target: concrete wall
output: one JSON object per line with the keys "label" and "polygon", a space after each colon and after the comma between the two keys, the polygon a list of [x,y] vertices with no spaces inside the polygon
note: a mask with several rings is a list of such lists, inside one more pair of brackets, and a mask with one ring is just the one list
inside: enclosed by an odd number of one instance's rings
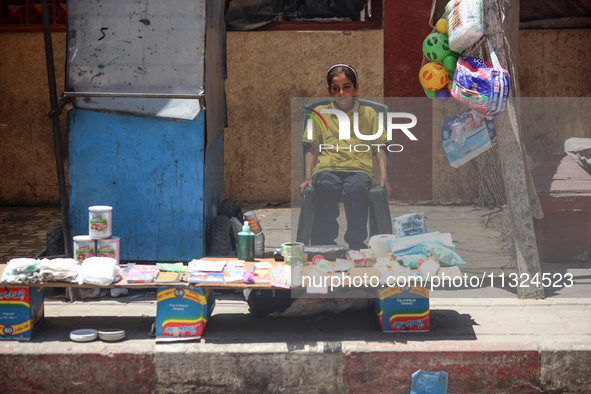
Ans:
{"label": "concrete wall", "polygon": [[591,127],[589,127],[591,115],[591,63],[588,50],[591,39],[591,29],[567,29],[563,30],[521,30],[518,58],[519,62],[519,73],[522,102],[521,134],[529,156],[558,153],[562,151],[565,140],[571,137],[584,137],[591,138]]}
{"label": "concrete wall", "polygon": [[[52,122],[48,115],[50,105],[43,34],[39,33],[22,33],[16,34],[6,33],[0,35],[0,172],[0,205],[11,205],[58,204],[59,194],[55,160],[52,126]],[[64,86],[64,69],[65,33],[61,34],[52,34],[54,58],[59,98]],[[67,167],[67,139],[66,116],[62,114],[61,121],[64,159]]]}
{"label": "concrete wall", "polygon": [[[227,39],[228,77],[226,84],[229,126],[225,134],[225,194],[244,202],[288,202],[290,198],[290,97],[326,97],[325,74],[328,67],[337,62],[351,63],[360,71],[360,96],[374,97],[383,95],[383,32],[379,30],[347,32],[229,32]],[[0,156],[0,204],[55,204],[59,200],[51,123],[47,116],[49,101],[42,34],[7,34],[0,34]],[[591,40],[591,29],[571,29],[567,30],[524,30],[520,32],[519,57],[518,67],[522,97],[579,97],[578,106],[591,91],[591,63],[585,50]],[[458,171],[448,166],[439,142],[433,139],[433,196],[435,201],[454,201],[472,199],[475,192],[472,166],[468,164]],[[562,124],[543,132],[534,121],[523,125],[523,139],[530,155],[555,152],[565,139],[574,135],[590,137],[591,132],[577,119],[572,127]],[[63,53],[65,49],[65,34],[52,34],[59,94],[63,88]],[[64,155],[67,155],[65,115],[62,115]],[[539,116],[532,112],[529,118]]]}
{"label": "concrete wall", "polygon": [[379,97],[383,96],[383,35],[381,30],[368,31],[290,32],[229,32],[227,38],[228,78],[226,82],[229,126],[225,134],[225,194],[241,201],[290,201],[291,153],[291,97],[328,97],[326,86],[326,72],[331,65],[338,63],[349,63],[358,70],[360,79],[359,97]]}

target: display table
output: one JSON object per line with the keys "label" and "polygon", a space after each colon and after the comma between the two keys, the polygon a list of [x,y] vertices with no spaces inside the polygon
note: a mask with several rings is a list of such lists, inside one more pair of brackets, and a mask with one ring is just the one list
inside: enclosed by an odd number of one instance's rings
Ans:
{"label": "display table", "polygon": [[[200,338],[215,305],[213,289],[228,290],[257,289],[268,290],[287,290],[282,287],[276,287],[267,282],[262,283],[246,284],[240,281],[219,283],[188,283],[185,276],[181,282],[151,283],[127,283],[127,274],[122,274],[122,278],[117,282],[107,286],[101,286],[63,282],[44,282],[25,284],[0,283],[0,335],[0,339],[29,340],[38,324],[43,320],[43,287],[94,288],[157,289],[157,308],[155,328],[157,341],[174,341]],[[410,286],[402,288],[379,286],[376,297],[376,312],[383,331],[429,331],[429,289],[425,287]],[[339,273],[352,278],[360,278],[368,274],[379,274],[375,268],[351,268],[351,274]],[[257,259],[256,262],[267,262],[275,267],[284,263],[269,259]],[[254,262],[244,262],[245,271],[252,271]],[[0,277],[7,265],[3,263],[0,267]],[[227,260],[230,258],[203,258],[209,260]],[[308,266],[301,271],[306,272],[312,267]],[[300,287],[291,289],[304,290]]]}
{"label": "display table", "polygon": [[[185,275],[183,275],[183,280],[179,282],[157,283],[158,282],[148,283],[127,283],[127,275],[123,274],[121,280],[109,285],[100,285],[82,284],[67,282],[41,282],[29,284],[18,284],[4,283],[0,282],[0,286],[15,287],[55,287],[64,288],[68,287],[75,288],[117,288],[140,289],[147,288],[152,289],[160,287],[183,286],[188,286],[206,289],[225,289],[229,290],[252,289],[272,289],[277,287],[272,286],[268,283],[246,284],[242,282],[206,283],[201,283],[193,284],[186,281]],[[244,262],[244,269],[249,272],[255,262],[268,262],[275,266],[283,262],[277,262],[271,257],[266,259],[258,259],[254,262]],[[0,278],[6,268],[6,264],[0,264]],[[230,258],[213,258],[207,257],[206,260],[227,260]]]}
{"label": "display table", "polygon": [[[34,331],[44,318],[44,288],[54,287],[67,288],[116,288],[139,289],[157,289],[156,335],[158,340],[164,341],[194,339],[200,338],[215,304],[213,289],[237,290],[244,289],[277,289],[269,283],[246,284],[242,282],[206,283],[199,283],[195,284],[187,283],[185,274],[182,281],[178,282],[128,283],[126,274],[122,274],[120,280],[110,285],[100,285],[82,284],[67,282],[42,282],[25,284],[15,283],[0,283],[0,339],[17,340],[30,340]],[[275,266],[281,263],[271,259],[256,259],[256,262],[268,262]],[[244,269],[250,271],[255,262],[245,262]],[[0,263],[0,278],[7,265]],[[210,260],[226,260],[229,258],[206,258]]]}

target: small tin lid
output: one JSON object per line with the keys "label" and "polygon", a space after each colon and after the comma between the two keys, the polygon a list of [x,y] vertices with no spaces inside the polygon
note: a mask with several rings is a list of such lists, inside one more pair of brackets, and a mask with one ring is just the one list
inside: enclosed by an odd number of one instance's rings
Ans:
{"label": "small tin lid", "polygon": [[91,237],[87,235],[78,235],[73,237],[73,241],[76,242],[90,242],[95,240]]}
{"label": "small tin lid", "polygon": [[70,338],[72,341],[79,342],[87,342],[92,341],[96,339],[98,335],[98,331],[93,329],[78,329],[70,332]]}
{"label": "small tin lid", "polygon": [[117,341],[125,338],[125,331],[120,329],[103,329],[98,332],[98,334],[100,339],[104,341]]}
{"label": "small tin lid", "polygon": [[88,208],[89,211],[94,212],[107,212],[112,211],[113,208],[110,206],[104,206],[98,205],[100,206],[92,206]]}
{"label": "small tin lid", "polygon": [[100,243],[119,242],[120,238],[116,236],[112,236],[108,238],[105,238],[97,239],[97,242]]}

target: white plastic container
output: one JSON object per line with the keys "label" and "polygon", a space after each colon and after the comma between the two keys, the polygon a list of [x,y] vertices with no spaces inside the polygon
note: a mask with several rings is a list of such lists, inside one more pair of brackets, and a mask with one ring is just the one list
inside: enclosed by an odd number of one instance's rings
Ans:
{"label": "white plastic container", "polygon": [[90,237],[95,239],[110,238],[112,234],[112,207],[108,206],[92,206],[88,208],[89,210],[89,233]]}
{"label": "white plastic container", "polygon": [[73,237],[73,249],[74,259],[80,262],[87,258],[96,256],[96,240],[87,235],[79,235]]}
{"label": "white plastic container", "polygon": [[115,258],[119,264],[120,237],[110,237],[112,238],[100,239],[96,241],[97,246],[96,247],[96,253],[97,257],[108,257]]}

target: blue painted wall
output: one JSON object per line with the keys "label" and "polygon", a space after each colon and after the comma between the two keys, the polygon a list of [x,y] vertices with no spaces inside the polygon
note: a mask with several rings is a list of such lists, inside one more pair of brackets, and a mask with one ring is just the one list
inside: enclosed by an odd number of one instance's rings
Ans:
{"label": "blue painted wall", "polygon": [[[120,259],[125,260],[173,261],[186,261],[204,256],[206,222],[204,212],[204,110],[193,121],[177,121],[146,117],[97,112],[77,109],[75,117],[70,119],[69,158],[70,209],[72,236],[88,234],[88,207],[94,205],[108,205],[113,207],[113,235],[120,237]],[[223,193],[223,132],[211,152],[210,159],[218,168],[210,172],[209,178],[219,179],[214,188],[208,187],[208,204],[216,204]],[[217,156],[221,147],[221,166]]]}
{"label": "blue painted wall", "polygon": [[[224,170],[224,134],[222,130],[206,151],[205,156],[204,183],[204,219],[207,226],[206,236],[210,234],[209,232],[211,221],[217,214],[218,207],[224,195],[224,184],[223,180]],[[206,246],[206,255],[209,251],[210,239],[204,235],[204,239]]]}

